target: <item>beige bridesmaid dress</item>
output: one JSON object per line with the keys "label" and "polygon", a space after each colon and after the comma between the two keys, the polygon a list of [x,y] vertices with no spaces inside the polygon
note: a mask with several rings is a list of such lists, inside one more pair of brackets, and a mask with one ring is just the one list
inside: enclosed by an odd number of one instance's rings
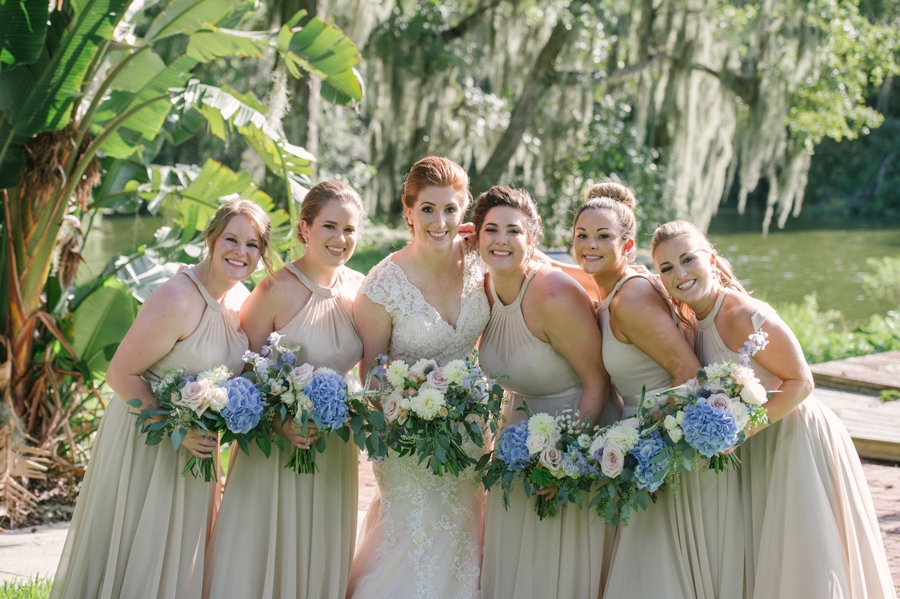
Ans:
{"label": "beige bridesmaid dress", "polygon": [[[847,430],[834,413],[811,395],[787,416],[751,438],[738,449],[742,463],[739,472],[743,498],[746,553],[745,598],[766,599],[780,597],[795,599],[872,599],[895,598],[895,594],[880,530],[862,466]],[[697,342],[698,355],[704,364],[738,359],[738,354],[725,346],[714,323],[727,292],[721,292],[711,313],[699,323]],[[778,388],[783,382],[750,358],[750,365],[765,388],[770,391]],[[772,310],[766,307],[752,315],[753,328],[758,331]]]}
{"label": "beige bridesmaid dress", "polygon": [[[191,455],[184,447],[174,453],[168,441],[149,447],[135,427],[135,416],[123,398],[114,396],[103,415],[50,595],[54,599],[189,599],[201,597],[205,547],[215,514],[214,502],[218,494],[218,485],[180,474]],[[243,367],[242,356],[248,347],[248,340],[240,328],[237,313],[214,300],[190,269],[181,273],[191,278],[208,305],[196,330],[147,371],[143,377],[149,381],[157,380],[167,367],[185,366],[189,375],[223,364],[238,373]]]}
{"label": "beige bridesmaid dress", "polygon": [[[358,490],[358,451],[354,443],[346,443],[333,434],[328,437],[326,452],[317,454],[318,473],[298,474],[285,467],[293,450],[282,451],[274,445],[269,459],[253,444],[249,456],[237,449],[227,480],[223,501],[207,551],[205,597],[212,599],[315,599],[342,598],[346,591],[356,535]],[[346,268],[340,268],[336,284],[330,288],[321,288],[291,264],[284,265],[312,292],[310,300],[290,322],[277,332],[283,336],[282,345],[301,344],[296,363],[331,368],[343,376],[355,366],[362,357],[363,347],[352,317],[352,305],[358,286]]]}
{"label": "beige bridesmaid dress", "polygon": [[[743,541],[741,522],[741,498],[737,473],[732,470],[720,474],[708,470],[683,473],[678,490],[662,489],[647,510],[632,514],[629,524],[619,529],[608,583],[604,597],[612,599],[740,599],[743,591]],[[635,346],[617,340],[610,329],[610,304],[625,281],[645,275],[637,274],[621,279],[602,304],[599,318],[603,337],[604,363],[625,404],[623,416],[628,417],[636,414],[644,385],[649,396],[669,388],[673,381],[671,375]]]}
{"label": "beige bridesmaid dress", "polygon": [[[501,489],[497,488],[487,494],[481,588],[483,599],[596,599],[604,584],[614,536],[588,507],[590,499],[588,493],[583,496],[583,509],[569,503],[554,517],[541,520],[535,512],[536,497],[527,498],[521,488],[516,488],[509,498],[509,509],[504,508]],[[491,318],[480,343],[479,356],[481,367],[493,376],[504,375],[498,382],[505,389],[507,402],[502,409],[508,425],[525,419],[527,414],[517,409],[525,403],[535,412],[557,413],[568,407],[577,409],[582,392],[581,381],[568,362],[547,343],[535,337],[528,328],[520,307],[527,288],[538,268],[533,268],[528,274],[516,299],[510,305],[503,305],[490,283],[493,300]]]}

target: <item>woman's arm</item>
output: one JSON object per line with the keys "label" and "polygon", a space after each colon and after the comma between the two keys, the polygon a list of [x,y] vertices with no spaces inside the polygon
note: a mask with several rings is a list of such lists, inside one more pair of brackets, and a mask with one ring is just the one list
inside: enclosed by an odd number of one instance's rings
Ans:
{"label": "woman's arm", "polygon": [[369,371],[378,356],[387,353],[392,331],[392,319],[383,306],[375,302],[360,292],[353,303],[353,316],[363,344],[363,356],[360,363],[359,374],[361,380],[364,384]]}
{"label": "woman's arm", "polygon": [[273,276],[269,275],[258,285],[244,302],[240,311],[241,327],[249,339],[249,348],[255,352],[259,352],[261,348],[266,342],[268,337],[275,329],[275,319],[281,308],[279,298],[273,291],[278,285]]}
{"label": "woman's arm", "polygon": [[564,273],[551,271],[539,273],[531,283],[528,306],[536,317],[530,328],[537,329],[539,339],[545,337],[556,351],[572,366],[581,381],[583,389],[579,405],[580,414],[594,424],[598,422],[608,396],[610,387],[609,377],[603,365],[601,349],[602,343],[601,335],[589,297],[576,281]]}
{"label": "woman's arm", "polygon": [[673,377],[673,385],[679,385],[694,377],[701,364],[672,317],[669,307],[653,288],[651,283],[641,278],[635,278],[625,283],[614,299],[610,308],[611,329],[619,331],[627,340],[657,363]]}
{"label": "woman's arm", "polygon": [[[792,411],[813,391],[814,385],[813,378],[798,341],[792,331],[774,311],[770,310],[760,330],[768,335],[768,345],[753,357],[762,367],[783,381],[776,394],[764,405],[770,424],[778,421]],[[751,318],[760,303],[748,297],[729,294],[725,301],[723,314],[717,316],[715,324],[728,348],[737,351],[754,331]],[[751,436],[763,429],[767,426],[762,426],[751,430]]]}

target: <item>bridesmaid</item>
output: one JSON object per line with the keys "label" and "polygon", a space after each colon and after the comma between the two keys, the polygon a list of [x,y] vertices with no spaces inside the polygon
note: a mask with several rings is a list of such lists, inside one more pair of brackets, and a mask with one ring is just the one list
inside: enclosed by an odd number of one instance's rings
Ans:
{"label": "bridesmaid", "polygon": [[[356,533],[358,482],[358,450],[334,435],[329,437],[326,452],[317,455],[318,473],[300,474],[285,468],[294,447],[285,452],[274,446],[269,459],[255,446],[249,456],[238,451],[230,470],[222,506],[210,543],[204,596],[216,599],[287,599],[343,597],[346,592]],[[363,347],[352,318],[352,303],[363,277],[345,266],[355,248],[363,213],[362,199],[349,185],[336,181],[324,181],[312,187],[303,201],[298,234],[307,251],[302,258],[284,266],[256,287],[241,309],[241,323],[257,353],[273,330],[282,335],[282,345],[301,344],[295,364],[309,363],[316,367],[328,367],[345,376],[362,358]],[[308,448],[316,434],[292,421],[284,423],[281,434],[295,447]]]}
{"label": "bridesmaid", "polygon": [[237,313],[224,305],[227,295],[254,271],[261,257],[268,267],[269,219],[261,208],[247,200],[233,200],[220,206],[205,231],[208,254],[204,260],[163,284],[147,298],[109,366],[107,381],[116,394],[103,415],[50,596],[56,599],[126,598],[143,599],[201,598],[205,548],[219,491],[216,484],[180,474],[190,456],[218,458],[218,440],[192,429],[176,453],[167,442],[149,447],[134,427],[134,414],[124,401],[137,397],[146,407],[154,404],[149,382],[157,379],[167,367],[185,366],[190,375],[224,364],[237,373],[243,368],[241,357],[249,345],[240,327]]}
{"label": "bridesmaid", "polygon": [[[692,378],[700,365],[680,329],[680,323],[655,278],[631,265],[636,249],[637,223],[633,212],[636,201],[631,191],[619,184],[610,182],[594,185],[576,215],[574,226],[573,253],[585,272],[592,275],[602,301],[599,316],[605,365],[625,405],[622,416],[629,417],[636,413],[644,385],[649,396]],[[633,514],[627,527],[620,527],[605,596],[615,598],[674,598],[731,599],[741,596],[742,544],[740,525],[729,525],[739,519],[739,495],[736,476],[711,472],[691,472],[683,474],[679,491],[663,490],[648,510]],[[654,564],[654,576],[646,576],[647,563]]]}
{"label": "bridesmaid", "polygon": [[[541,235],[541,221],[534,203],[526,191],[496,186],[478,197],[473,216],[479,252],[487,266],[486,287],[492,315],[480,343],[480,362],[486,372],[506,374],[500,381],[508,396],[503,411],[508,425],[527,418],[519,408],[525,403],[534,411],[555,414],[568,407],[596,424],[610,388],[601,357],[601,340],[589,296],[574,279],[554,268],[532,261],[536,243]],[[483,599],[557,599],[597,598],[601,593],[607,570],[596,565],[608,563],[614,537],[593,514],[586,494],[582,509],[567,505],[557,516],[541,521],[535,512],[536,498],[527,499],[520,489],[510,497],[510,508],[505,510],[500,489],[488,494],[481,585]]]}
{"label": "bridesmaid", "polygon": [[681,311],[696,322],[696,349],[703,364],[738,359],[738,352],[751,334],[762,332],[768,336],[768,346],[750,359],[750,366],[767,390],[778,391],[765,405],[771,424],[753,429],[739,450],[742,463],[739,473],[743,497],[743,522],[746,547],[744,598],[757,599],[774,597],[876,599],[896,597],[876,516],[864,473],[847,430],[835,414],[812,396],[813,380],[795,335],[768,305],[749,296],[735,278],[727,261],[720,257],[703,234],[690,223],[676,220],[657,229],[652,242],[653,257],[664,285]]}

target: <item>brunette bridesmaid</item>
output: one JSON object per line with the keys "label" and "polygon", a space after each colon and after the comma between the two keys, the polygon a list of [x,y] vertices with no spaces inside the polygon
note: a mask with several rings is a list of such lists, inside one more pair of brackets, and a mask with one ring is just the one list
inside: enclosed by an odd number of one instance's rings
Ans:
{"label": "brunette bridesmaid", "polygon": [[[558,270],[531,260],[541,232],[541,221],[533,201],[526,191],[496,186],[478,197],[473,216],[480,255],[487,265],[486,288],[492,315],[480,343],[480,363],[486,372],[505,375],[499,380],[507,395],[503,412],[508,426],[528,416],[518,408],[526,404],[531,410],[555,415],[570,407],[574,415],[597,423],[610,388],[601,357],[601,338],[588,295],[574,279]],[[540,520],[535,510],[536,497],[527,498],[520,488],[510,495],[508,510],[504,508],[501,489],[488,493],[481,586],[483,599],[557,599],[598,598],[602,590],[608,563],[614,537],[593,514],[586,494],[582,508],[572,505],[563,506],[555,517]]]}
{"label": "brunette bridesmaid", "polygon": [[[637,225],[633,210],[637,202],[630,190],[616,183],[604,183],[594,186],[575,217],[573,251],[584,271],[592,275],[602,300],[599,316],[606,367],[625,405],[623,415],[628,418],[636,413],[644,386],[649,400],[656,402],[655,394],[694,376],[700,365],[684,336],[679,321],[655,277],[631,265],[636,248]],[[687,472],[681,478],[680,489],[663,489],[648,510],[632,514],[629,524],[620,528],[605,596],[615,598],[739,599],[742,588],[743,541],[739,524],[740,494],[735,473]],[[646,564],[653,564],[653,576],[647,576]]]}
{"label": "brunette bridesmaid", "polygon": [[[357,446],[330,435],[325,452],[316,455],[318,473],[298,474],[286,467],[294,446],[307,449],[317,436],[312,425],[290,421],[280,429],[289,444],[288,452],[273,446],[269,459],[254,445],[249,456],[238,452],[230,470],[220,513],[208,549],[205,596],[214,599],[314,599],[343,597],[346,592],[356,533],[358,484]],[[355,250],[363,213],[361,198],[349,185],[336,181],[324,181],[312,187],[303,202],[300,216],[299,239],[307,248],[304,256],[276,271],[255,289],[241,309],[241,324],[249,337],[251,349],[258,352],[273,330],[282,336],[281,345],[300,344],[295,364],[327,367],[344,376],[358,363],[364,350],[352,317],[352,303],[363,277],[344,265]]]}
{"label": "brunette bridesmaid", "polygon": [[100,423],[89,464],[51,592],[53,598],[199,599],[201,595],[206,542],[214,516],[214,504],[219,492],[217,483],[180,475],[190,456],[218,458],[218,440],[193,429],[175,453],[168,442],[149,447],[135,427],[134,411],[124,402],[137,397],[146,407],[154,404],[149,382],[158,379],[166,368],[184,366],[191,375],[224,364],[237,373],[244,367],[241,358],[248,346],[247,338],[241,330],[237,313],[225,305],[226,296],[255,270],[261,257],[268,266],[269,219],[261,208],[247,200],[233,200],[220,206],[206,229],[207,257],[174,277],[148,296],[108,368],[107,381],[115,393]]}
{"label": "brunette bridesmaid", "polygon": [[696,227],[684,221],[674,221],[656,229],[652,245],[654,260],[666,289],[686,316],[696,322],[696,349],[703,364],[740,360],[738,352],[752,334],[764,334],[768,343],[748,363],[766,390],[777,391],[764,406],[771,424],[753,429],[738,451],[741,459],[742,519],[746,549],[743,595],[748,599],[766,599],[774,597],[868,599],[895,598],[895,593],[875,512],[862,466],[847,430],[835,414],[812,395],[813,379],[795,335],[768,305],[749,296],[731,272],[731,268]]}

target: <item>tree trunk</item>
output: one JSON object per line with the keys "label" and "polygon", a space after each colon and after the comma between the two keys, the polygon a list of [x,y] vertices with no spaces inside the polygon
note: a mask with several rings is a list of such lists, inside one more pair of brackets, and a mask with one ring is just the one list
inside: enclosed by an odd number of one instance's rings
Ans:
{"label": "tree trunk", "polygon": [[[475,196],[488,189],[493,185],[501,182],[511,159],[515,153],[525,132],[533,122],[539,103],[544,93],[554,82],[555,71],[553,65],[566,43],[574,34],[575,26],[567,24],[564,18],[560,17],[528,76],[521,94],[512,111],[509,124],[487,162],[477,175],[472,183],[472,191]],[[573,10],[574,4],[568,8]]]}

